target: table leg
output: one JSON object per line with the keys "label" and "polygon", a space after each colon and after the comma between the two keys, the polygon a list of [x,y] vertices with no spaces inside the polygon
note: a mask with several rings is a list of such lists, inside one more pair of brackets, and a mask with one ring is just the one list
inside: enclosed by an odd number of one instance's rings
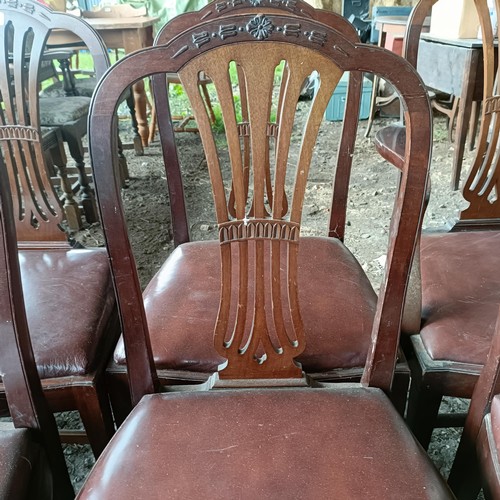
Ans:
{"label": "table leg", "polygon": [[[144,81],[142,80],[133,85],[132,89],[135,103],[135,110],[138,132],[142,142],[142,146],[147,146],[149,138],[149,130],[147,118],[147,99],[145,91]],[[129,34],[123,37],[123,46],[126,54],[153,45],[153,38],[152,25],[143,30],[141,30],[137,33]],[[134,147],[137,155],[144,154],[136,147]],[[134,140],[135,145],[138,141]]]}
{"label": "table leg", "polygon": [[[377,108],[377,104],[376,102],[378,93],[378,89],[380,81],[379,77],[374,74],[373,79],[372,91],[371,95],[370,108],[367,126],[365,133],[365,139],[369,137],[375,116]],[[379,35],[378,46],[383,47],[385,43],[385,38],[384,28],[383,24],[378,27],[379,31]]]}
{"label": "table leg", "polygon": [[142,141],[142,146],[147,146],[149,137],[149,130],[147,118],[147,100],[145,92],[144,80],[143,82],[142,80],[133,85],[133,92],[135,104],[135,110],[137,122],[138,130],[140,136]]}
{"label": "table leg", "polygon": [[451,186],[453,190],[457,190],[459,186],[467,133],[469,125],[472,107],[475,83],[475,77],[477,70],[479,59],[480,51],[469,51],[464,66],[464,75],[462,85],[462,90],[460,98],[455,136],[454,151],[452,167],[452,175]]}

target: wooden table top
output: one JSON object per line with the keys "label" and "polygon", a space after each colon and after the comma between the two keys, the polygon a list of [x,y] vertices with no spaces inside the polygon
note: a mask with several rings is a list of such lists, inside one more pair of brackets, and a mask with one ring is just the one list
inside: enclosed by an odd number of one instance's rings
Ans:
{"label": "wooden table top", "polygon": [[[375,22],[378,27],[383,25],[387,25],[406,26],[408,20],[408,16],[381,16],[375,18]],[[425,19],[423,26],[425,27],[430,27],[430,16]]]}
{"label": "wooden table top", "polygon": [[159,17],[143,16],[138,17],[123,18],[82,18],[95,29],[98,30],[121,29],[139,29],[151,26],[161,19]]}
{"label": "wooden table top", "polygon": [[[430,34],[423,34],[421,39],[428,41],[448,45],[473,49],[482,49],[483,43],[482,39],[464,39],[466,38],[458,39],[451,39],[433,36],[434,35]],[[495,39],[494,42],[495,47],[498,46],[498,39]]]}

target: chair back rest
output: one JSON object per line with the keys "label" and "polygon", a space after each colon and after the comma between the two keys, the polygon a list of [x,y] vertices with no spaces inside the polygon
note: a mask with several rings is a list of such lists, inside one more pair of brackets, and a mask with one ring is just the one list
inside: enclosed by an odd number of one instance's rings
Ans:
{"label": "chair back rest", "polygon": [[43,444],[51,468],[54,493],[54,498],[65,499],[72,498],[74,494],[66,466],[54,417],[44,397],[33,354],[24,304],[18,256],[15,225],[7,171],[1,155],[0,158],[0,324],[0,365],[2,369],[1,377],[4,387],[11,416],[15,427],[33,429],[34,434],[33,438]]}
{"label": "chair back rest", "polygon": [[[154,45],[169,43],[184,31],[200,24],[200,33],[204,33],[202,26],[203,22],[219,19],[234,15],[255,14],[284,14],[317,21],[337,30],[353,43],[360,41],[354,26],[342,16],[333,12],[314,8],[302,0],[293,0],[279,3],[271,0],[265,0],[261,2],[211,2],[198,11],[188,12],[178,16],[167,22],[157,34]],[[330,211],[329,235],[343,240],[345,231],[347,195],[352,163],[352,154],[357,132],[358,121],[354,119],[344,120],[344,127],[342,133],[341,145],[338,151],[337,166],[334,183],[336,191]],[[176,245],[189,241],[188,225],[185,207],[180,196],[176,197],[170,192],[172,203],[171,207],[174,241]],[[345,107],[345,116],[353,117],[359,114],[363,78],[361,73],[353,72],[349,77],[349,81]],[[248,113],[244,79],[240,77],[239,82],[241,101],[241,113],[244,120],[248,122]],[[182,186],[182,179],[175,176],[178,170],[168,169],[169,186]],[[249,153],[248,138],[242,137],[245,148],[243,155],[244,167],[248,171]],[[277,106],[279,111],[284,89],[281,88]],[[230,191],[230,205],[234,206],[234,190]],[[282,81],[286,82],[286,65]],[[275,123],[275,133],[281,124]]]}
{"label": "chair back rest", "polygon": [[[499,138],[500,128],[500,106],[499,71],[496,62],[494,40],[490,15],[486,2],[475,0],[481,27],[483,42],[484,81],[483,86],[483,104],[481,113],[479,137],[476,144],[476,153],[472,164],[463,187],[463,195],[470,205],[459,214],[459,225],[484,226],[498,227],[500,223],[500,142]],[[500,12],[500,1],[496,0],[494,5],[498,16]]]}
{"label": "chair back rest", "polygon": [[[154,387],[145,377],[152,361],[141,294],[132,252],[126,235],[118,185],[109,165],[117,166],[110,134],[116,104],[128,85],[151,73],[165,164],[176,162],[174,138],[169,108],[157,106],[161,97],[165,100],[165,74],[178,73],[186,89],[200,130],[211,180],[218,226],[222,267],[221,298],[214,339],[217,350],[229,360],[224,373],[233,378],[299,377],[301,373],[294,360],[305,344],[297,295],[297,257],[305,187],[319,127],[330,96],[345,71],[375,72],[391,82],[402,95],[408,129],[405,164],[393,215],[385,281],[381,289],[373,331],[373,343],[363,381],[389,389],[392,382],[405,289],[421,214],[431,146],[429,103],[421,81],[408,63],[382,49],[353,44],[337,31],[313,20],[271,14],[235,16],[209,22],[184,32],[169,44],[139,51],[119,61],[104,77],[94,95],[90,118],[90,151],[94,168],[96,188],[120,306],[129,370],[141,374],[132,384],[132,399]],[[230,174],[223,171],[205,107],[199,93],[197,75],[206,73],[215,84],[222,107],[230,160]],[[320,80],[319,90],[312,102],[301,136],[296,162],[289,155],[292,129],[300,90],[305,78],[314,69],[318,71]],[[235,112],[230,67],[233,63],[241,67],[245,79],[250,123],[239,123]],[[280,112],[275,121],[270,120],[275,70],[282,60],[288,68]],[[250,186],[247,192],[242,165],[242,151],[239,129],[248,128],[251,155]],[[276,131],[277,137],[271,193],[266,192],[265,166],[270,160],[268,136]],[[226,195],[232,185],[235,193],[235,215],[231,215]],[[255,289],[249,289],[249,272],[255,272]],[[289,205],[284,202],[287,180],[293,179],[288,193]],[[141,359],[133,360],[129,353],[145,352]],[[285,295],[288,301],[287,306],[277,305]]]}
{"label": "chair back rest", "polygon": [[102,75],[109,65],[107,52],[98,34],[85,22],[70,15],[54,12],[39,3],[28,0],[21,5],[17,2],[3,3],[0,7],[0,93],[3,104],[0,108],[0,147],[8,169],[12,194],[17,212],[15,218],[19,242],[66,242],[66,237],[60,226],[63,219],[63,212],[57,196],[52,187],[45,163],[42,145],[42,132],[39,119],[39,79],[43,53],[51,30],[58,28],[72,32],[84,41],[93,56],[97,75]]}

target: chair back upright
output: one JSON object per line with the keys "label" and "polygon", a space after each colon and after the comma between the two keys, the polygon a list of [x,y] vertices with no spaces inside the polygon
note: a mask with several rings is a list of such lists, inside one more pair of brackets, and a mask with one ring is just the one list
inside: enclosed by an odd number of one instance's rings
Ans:
{"label": "chair back upright", "polygon": [[28,245],[32,242],[50,242],[65,246],[67,238],[60,226],[64,216],[57,196],[52,186],[45,164],[42,145],[42,135],[39,117],[39,74],[47,41],[52,29],[58,28],[67,30],[84,40],[93,56],[97,74],[102,75],[109,65],[106,50],[99,36],[88,24],[73,16],[52,11],[39,3],[28,0],[21,6],[17,3],[5,3],[0,8],[2,22],[0,26],[0,92],[3,104],[0,108],[0,146],[9,174],[10,184],[16,210],[15,222],[19,241]]}
{"label": "chair back upright", "polygon": [[19,265],[15,225],[7,171],[1,155],[0,157],[0,288],[2,292],[0,296],[0,340],[0,366],[2,370],[0,374],[7,398],[10,414],[16,428],[32,429],[32,438],[42,445],[53,476],[47,480],[52,486],[54,500],[73,498],[74,493],[66,466],[55,421],[43,393],[33,354],[26,316]]}
{"label": "chair back upright", "polygon": [[[421,82],[412,67],[400,58],[381,49],[354,44],[340,33],[314,20],[274,14],[250,15],[246,14],[207,22],[184,32],[170,43],[131,54],[117,63],[102,80],[93,98],[90,121],[90,150],[95,172],[95,181],[120,309],[134,405],[145,393],[154,391],[156,382],[141,291],[124,223],[119,188],[110,165],[117,169],[111,133],[116,105],[127,86],[148,75],[153,75],[153,86],[165,163],[178,170],[169,107],[158,107],[158,97],[166,99],[165,74],[178,73],[190,99],[199,126],[211,181],[219,234],[222,271],[220,306],[214,334],[216,348],[228,361],[219,375],[224,378],[298,378],[303,374],[293,359],[305,348],[297,292],[297,259],[304,194],[319,127],[332,92],[345,71],[376,72],[394,84],[402,96],[407,122],[407,152],[393,214],[385,278],[379,296],[372,334],[373,344],[368,356],[362,383],[390,390],[396,358],[401,318],[408,274],[420,222],[431,147],[429,103]],[[221,105],[229,154],[230,172],[224,170],[205,106],[200,96],[197,75],[206,73],[214,83]],[[313,69],[319,72],[320,84],[300,133],[297,159],[290,156],[291,137],[301,86]],[[233,63],[241,67],[245,80],[250,124],[238,123],[234,105],[230,68]],[[280,111],[274,122],[270,119],[276,67],[283,61],[287,68]],[[247,191],[242,170],[242,149],[239,131],[247,127],[250,139],[251,162],[250,185]],[[271,197],[265,188],[265,165],[272,164],[267,137],[277,129],[277,136]],[[233,187],[235,195],[235,215],[231,214],[226,194]],[[247,276],[255,272],[255,288],[249,290]],[[287,306],[281,307],[282,297],[287,297]],[[290,201],[287,207],[284,201],[285,190]]]}
{"label": "chair back upright", "polygon": [[[492,27],[489,10],[485,2],[475,0],[476,7],[479,17],[481,27],[483,43],[483,58],[484,72],[483,95],[479,137],[474,158],[463,187],[462,193],[469,206],[460,212],[458,226],[485,226],[489,225],[498,228],[500,216],[500,107],[499,69],[495,63],[495,51],[500,50],[498,46],[495,50]],[[500,13],[500,0],[495,0],[496,14]]]}

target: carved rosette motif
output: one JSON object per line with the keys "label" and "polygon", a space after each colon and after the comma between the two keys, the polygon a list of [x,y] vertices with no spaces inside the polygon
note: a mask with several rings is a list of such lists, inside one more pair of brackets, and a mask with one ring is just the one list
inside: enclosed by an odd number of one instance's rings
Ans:
{"label": "carved rosette motif", "polygon": [[[176,58],[187,50],[195,48],[198,49],[215,39],[219,38],[223,40],[229,37],[236,36],[241,33],[246,32],[257,40],[262,41],[267,39],[275,32],[280,33],[286,37],[305,37],[309,42],[323,46],[327,41],[327,36],[326,32],[316,31],[303,31],[300,23],[289,23],[282,26],[276,26],[268,16],[260,14],[254,17],[245,24],[239,26],[235,25],[220,25],[218,30],[211,33],[207,31],[192,34],[192,42],[194,46],[185,45],[179,48],[172,58]],[[340,50],[336,45],[335,48]]]}
{"label": "carved rosette motif", "polygon": [[272,32],[274,28],[274,26],[271,21],[267,17],[263,15],[259,15],[250,20],[246,26],[246,31],[252,35],[255,39],[262,40],[267,39]]}

